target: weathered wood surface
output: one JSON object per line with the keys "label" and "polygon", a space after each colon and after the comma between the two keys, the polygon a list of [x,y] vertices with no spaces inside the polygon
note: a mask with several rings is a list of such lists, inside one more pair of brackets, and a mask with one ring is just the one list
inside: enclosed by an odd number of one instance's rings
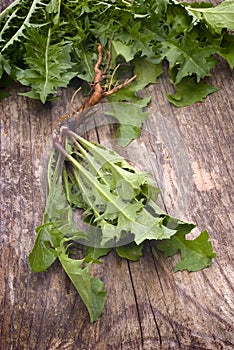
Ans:
{"label": "weathered wood surface", "polygon": [[[164,76],[159,80],[159,84],[148,88],[146,92],[152,95],[149,118],[145,126],[141,137],[121,152],[131,161],[141,167],[152,172],[162,192],[160,199],[162,205],[171,214],[197,223],[200,230],[208,228],[217,256],[211,267],[197,273],[173,272],[177,257],[164,261],[161,253],[156,252],[153,244],[146,244],[143,258],[134,263],[122,260],[113,253],[103,259],[105,264],[96,268],[96,274],[105,282],[107,293],[106,305],[102,316],[98,322],[91,324],[87,312],[75,290],[57,263],[45,273],[35,274],[30,272],[27,259],[34,242],[34,227],[41,222],[43,212],[46,169],[46,160],[51,146],[52,120],[68,111],[72,90],[63,91],[59,100],[46,106],[18,95],[19,87],[14,89],[12,97],[0,102],[1,130],[0,143],[1,200],[0,204],[1,236],[0,294],[1,302],[1,326],[0,349],[60,350],[65,349],[95,350],[172,349],[233,349],[234,345],[233,264],[234,239],[233,226],[234,215],[233,196],[233,161],[234,75],[227,65],[221,61],[209,82],[221,88],[219,92],[208,97],[204,103],[180,109],[172,107],[166,100],[165,95],[171,89]],[[114,147],[114,125],[96,120],[96,127],[85,121],[89,138]]]}

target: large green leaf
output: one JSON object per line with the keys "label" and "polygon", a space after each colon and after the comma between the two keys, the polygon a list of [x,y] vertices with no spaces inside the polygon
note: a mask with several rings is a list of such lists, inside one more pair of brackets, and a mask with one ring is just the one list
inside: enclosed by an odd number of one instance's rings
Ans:
{"label": "large green leaf", "polygon": [[234,30],[234,0],[225,0],[217,6],[215,7],[202,8],[197,7],[199,8],[189,7],[191,6],[186,7],[186,8],[190,14],[191,13],[200,20],[202,19],[206,21],[208,25],[212,27],[217,34],[221,34],[222,29],[225,28],[232,30]]}
{"label": "large green leaf", "polygon": [[90,272],[90,268],[92,261],[87,263],[87,259],[76,260],[69,258],[67,254],[64,251],[59,255],[59,259],[63,267],[79,294],[82,300],[86,306],[88,310],[90,317],[91,322],[95,322],[100,316],[103,310],[105,299],[106,293],[104,289],[104,283],[99,279],[91,276]]}

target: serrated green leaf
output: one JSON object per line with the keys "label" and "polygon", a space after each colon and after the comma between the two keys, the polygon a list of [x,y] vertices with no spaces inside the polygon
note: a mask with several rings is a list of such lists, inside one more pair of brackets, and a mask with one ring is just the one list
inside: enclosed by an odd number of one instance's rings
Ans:
{"label": "serrated green leaf", "polygon": [[72,45],[71,43],[62,42],[55,44],[51,44],[51,31],[49,28],[47,37],[43,37],[37,29],[32,28],[27,31],[28,41],[25,45],[26,50],[25,61],[30,68],[28,69],[18,69],[16,74],[17,78],[23,85],[30,86],[32,90],[24,94],[34,99],[39,97],[44,104],[47,98],[55,93],[58,87],[66,87],[70,81],[77,73],[71,71],[73,65],[70,56]]}
{"label": "serrated green leaf", "polygon": [[[141,110],[148,105],[151,99],[149,96],[143,99],[136,96],[136,92],[142,89],[151,83],[155,83],[157,78],[162,72],[162,68],[161,64],[154,64],[141,57],[133,59],[134,72],[137,76],[134,82],[126,88],[122,89],[107,100],[112,102],[106,113],[107,114],[111,115],[119,121],[120,125],[117,131],[116,135],[119,145],[125,147],[133,140],[140,136],[142,123],[146,120],[148,113]],[[123,101],[131,101],[132,104],[123,103]]]}
{"label": "serrated green leaf", "polygon": [[[144,208],[139,214],[136,219],[135,222],[131,225],[131,229],[135,236],[135,240],[136,244],[140,244],[146,240],[153,240],[170,239],[179,229],[180,225],[188,225],[185,223],[175,220],[173,225],[167,225],[165,219],[167,218],[166,214],[163,215]],[[150,209],[153,209],[152,205]]]}
{"label": "serrated green leaf", "polygon": [[189,270],[187,271],[197,271],[202,269],[211,265],[212,260],[216,255],[213,250],[207,231],[203,231],[198,237],[193,240],[186,240],[184,234],[179,233],[173,236],[170,240],[166,240],[161,242],[156,245],[158,249],[164,252],[165,258],[175,255],[179,250],[181,253],[181,261],[175,266],[175,271]]}
{"label": "serrated green leaf", "polygon": [[179,84],[175,85],[176,89],[176,93],[173,95],[167,95],[168,100],[177,107],[182,107],[191,105],[197,102],[202,102],[207,96],[208,95],[219,90],[219,89],[208,84],[202,83],[203,82],[196,83],[193,78],[187,77],[186,76]]}
{"label": "serrated green leaf", "polygon": [[179,84],[184,77],[189,76],[196,74],[197,80],[198,82],[203,78],[210,75],[210,70],[214,67],[216,63],[216,59],[211,56],[214,52],[214,47],[201,47],[195,42],[191,43],[189,36],[186,36],[182,42],[178,42],[177,40],[173,39],[168,40],[162,43],[161,50],[161,54],[169,61],[170,65],[170,69],[177,68],[178,70],[175,81],[176,84]]}

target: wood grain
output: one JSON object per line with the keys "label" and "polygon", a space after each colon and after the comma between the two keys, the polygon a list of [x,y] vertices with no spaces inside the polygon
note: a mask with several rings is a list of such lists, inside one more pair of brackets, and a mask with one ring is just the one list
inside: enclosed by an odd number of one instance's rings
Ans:
{"label": "wood grain", "polygon": [[170,105],[164,96],[172,90],[164,73],[158,84],[149,86],[144,93],[152,95],[152,102],[149,108],[150,115],[143,129],[142,136],[125,150],[117,146],[114,138],[115,126],[112,121],[104,119],[101,112],[89,117],[80,126],[82,132],[86,131],[89,138],[113,147],[139,168],[151,171],[161,190],[160,204],[171,214],[197,223],[199,230],[208,229],[217,255],[212,267],[196,273],[173,272],[178,256],[164,261],[151,242],[145,245],[143,258],[138,262],[128,262],[116,256],[114,252],[103,259],[104,265],[96,267],[96,274],[105,282],[107,293],[106,305],[102,316],[98,322],[90,324],[87,312],[75,290],[56,262],[46,273],[35,274],[30,272],[27,259],[34,242],[34,227],[41,222],[44,206],[44,194],[47,159],[51,147],[52,121],[69,110],[69,101],[72,93],[70,89],[61,91],[61,97],[55,102],[45,106],[17,94],[21,87],[16,86],[11,97],[1,101],[0,115],[1,119],[0,152],[1,199],[0,208],[1,242],[0,286],[1,324],[0,349],[61,350],[125,350],[186,349],[209,350],[224,349],[230,350],[234,348],[233,265],[234,238],[233,227],[234,216],[233,195],[233,166],[234,74],[224,62],[220,61],[210,82],[221,89],[209,96],[204,103],[179,109]]}

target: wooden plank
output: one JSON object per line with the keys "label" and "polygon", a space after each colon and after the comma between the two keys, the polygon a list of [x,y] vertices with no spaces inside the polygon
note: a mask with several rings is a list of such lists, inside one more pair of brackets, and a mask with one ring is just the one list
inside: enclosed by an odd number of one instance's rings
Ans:
{"label": "wooden plank", "polygon": [[226,64],[221,61],[209,82],[221,88],[219,92],[208,97],[204,103],[180,109],[170,106],[164,95],[171,90],[164,74],[157,85],[149,87],[146,92],[152,95],[149,118],[139,139],[135,141],[125,150],[116,145],[114,137],[115,127],[111,122],[95,114],[95,123],[92,124],[92,116],[81,125],[88,133],[89,138],[111,146],[140,168],[151,171],[161,189],[160,204],[171,214],[198,223],[199,230],[208,229],[218,257],[210,268],[196,273],[172,272],[178,257],[169,259],[165,262],[152,243],[145,246],[144,257],[135,263],[120,259],[114,252],[103,259],[104,265],[96,267],[96,274],[105,282],[107,293],[106,305],[102,316],[98,322],[91,324],[87,312],[73,287],[57,263],[45,273],[37,274],[30,273],[27,258],[34,242],[34,227],[41,222],[44,205],[44,195],[47,158],[51,147],[52,121],[69,110],[69,101],[72,93],[70,89],[61,92],[61,97],[55,103],[42,106],[40,102],[32,101],[16,94],[20,88],[16,86],[11,97],[1,102],[0,168],[1,178],[0,184],[1,266],[0,270],[1,324],[0,349],[54,350],[59,349],[103,350],[162,349],[234,349],[233,308],[233,213],[233,160],[234,78],[233,73]]}

